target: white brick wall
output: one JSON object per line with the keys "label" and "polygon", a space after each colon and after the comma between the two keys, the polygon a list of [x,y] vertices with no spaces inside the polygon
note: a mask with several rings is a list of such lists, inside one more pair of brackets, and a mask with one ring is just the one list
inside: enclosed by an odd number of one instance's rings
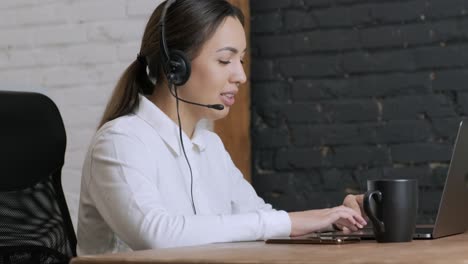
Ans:
{"label": "white brick wall", "polygon": [[65,123],[68,138],[65,165],[63,171],[63,184],[75,228],[77,215],[82,163],[90,140],[95,131],[104,107],[119,76],[134,58],[138,52],[144,27],[151,13],[162,0],[0,0],[0,90],[29,90],[45,93],[55,101],[59,108]]}

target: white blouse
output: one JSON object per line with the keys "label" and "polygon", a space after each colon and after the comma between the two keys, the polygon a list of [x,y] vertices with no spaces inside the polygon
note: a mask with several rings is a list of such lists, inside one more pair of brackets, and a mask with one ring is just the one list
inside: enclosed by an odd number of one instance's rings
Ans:
{"label": "white blouse", "polygon": [[78,255],[157,248],[185,246],[210,243],[266,239],[273,236],[290,236],[291,223],[287,212],[275,210],[261,199],[235,166],[217,134],[204,129],[197,128],[191,141],[183,132],[184,145],[193,171],[193,199],[197,214],[195,215],[192,207],[190,173],[180,145],[178,126],[154,104],[144,97],[140,97],[140,105],[134,114],[124,116],[107,123],[97,132],[88,151],[83,169],[77,234],[78,242]]}

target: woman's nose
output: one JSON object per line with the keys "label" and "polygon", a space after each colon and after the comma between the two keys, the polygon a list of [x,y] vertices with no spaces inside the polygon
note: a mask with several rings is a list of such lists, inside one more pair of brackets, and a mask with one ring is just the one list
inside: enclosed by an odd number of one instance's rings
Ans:
{"label": "woman's nose", "polygon": [[247,79],[244,69],[243,65],[240,62],[233,73],[232,82],[237,83],[243,84],[244,83],[248,80]]}

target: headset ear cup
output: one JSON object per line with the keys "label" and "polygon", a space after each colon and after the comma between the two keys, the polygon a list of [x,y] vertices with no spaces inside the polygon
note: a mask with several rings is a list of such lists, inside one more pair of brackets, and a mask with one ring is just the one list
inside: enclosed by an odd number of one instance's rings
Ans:
{"label": "headset ear cup", "polygon": [[188,80],[190,76],[191,72],[191,67],[190,62],[187,58],[183,51],[175,50],[170,50],[170,57],[169,66],[170,68],[167,77],[174,85],[179,86],[185,84]]}

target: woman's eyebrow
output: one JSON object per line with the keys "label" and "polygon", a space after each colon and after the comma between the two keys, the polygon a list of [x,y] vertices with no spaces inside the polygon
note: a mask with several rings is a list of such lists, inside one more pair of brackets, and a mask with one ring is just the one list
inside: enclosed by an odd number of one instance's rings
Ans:
{"label": "woman's eyebrow", "polygon": [[[233,47],[228,47],[230,46],[226,47],[225,47],[217,50],[216,52],[226,51],[230,51],[235,54],[239,53],[239,50]],[[244,51],[245,52],[247,49],[244,50]]]}

